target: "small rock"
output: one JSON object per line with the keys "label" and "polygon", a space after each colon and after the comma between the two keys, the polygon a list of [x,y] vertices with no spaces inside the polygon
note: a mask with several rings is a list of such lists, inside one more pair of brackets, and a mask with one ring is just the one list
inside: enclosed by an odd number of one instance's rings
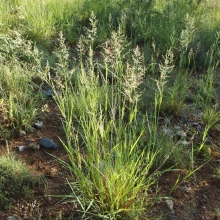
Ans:
{"label": "small rock", "polygon": [[34,127],[37,129],[42,129],[43,125],[43,122],[42,121],[38,121],[34,123]]}
{"label": "small rock", "polygon": [[172,213],[174,214],[174,210],[173,207],[174,205],[172,200],[170,199],[166,199],[165,201],[167,205],[171,212]]}
{"label": "small rock", "polygon": [[65,130],[63,125],[59,126],[59,131],[64,131]]}
{"label": "small rock", "polygon": [[19,137],[22,137],[26,135],[26,132],[23,130],[19,130]]}
{"label": "small rock", "polygon": [[178,142],[184,146],[186,146],[190,145],[190,142],[188,142],[185,140]]}
{"label": "small rock", "polygon": [[204,206],[201,207],[203,208],[201,209],[206,210],[206,207]]}
{"label": "small rock", "polygon": [[196,128],[198,132],[202,132],[202,126],[197,122],[194,122],[190,123],[190,125]]}
{"label": "small rock", "polygon": [[52,201],[52,197],[48,196],[46,198],[49,204],[52,204],[53,200]]}
{"label": "small rock", "polygon": [[168,128],[164,128],[163,131],[164,133],[170,137],[173,137],[173,133],[172,129]]}
{"label": "small rock", "polygon": [[178,125],[174,125],[175,130],[181,130],[181,127]]}
{"label": "small rock", "polygon": [[58,175],[58,171],[57,168],[53,167],[50,169],[50,176],[52,177],[56,177]]}
{"label": "small rock", "polygon": [[33,150],[39,150],[40,149],[40,145],[36,143],[31,143],[30,145],[29,143],[29,148]]}
{"label": "small rock", "polygon": [[43,94],[48,97],[52,97],[54,94],[54,93],[53,89],[49,86],[48,85],[45,89],[45,90],[42,91]]}
{"label": "small rock", "polygon": [[204,203],[204,199],[200,199],[199,202],[199,203],[201,206],[204,205],[205,201]]}
{"label": "small rock", "polygon": [[189,193],[193,190],[191,189],[193,188],[185,186],[181,188],[181,190],[187,193]]}
{"label": "small rock", "polygon": [[180,138],[185,138],[186,137],[186,133],[185,132],[181,130],[177,130],[176,133],[176,135]]}
{"label": "small rock", "polygon": [[36,129],[34,127],[30,126],[31,127],[27,127],[27,129],[26,129],[28,133],[34,133]]}
{"label": "small rock", "polygon": [[7,216],[5,220],[17,220],[17,218],[13,216],[8,216],[8,218]]}
{"label": "small rock", "polygon": [[54,149],[58,148],[58,145],[48,138],[44,138],[40,139],[39,143],[41,147],[43,147],[49,149]]}
{"label": "small rock", "polygon": [[195,127],[199,126],[201,125],[197,122],[191,122],[191,125]]}
{"label": "small rock", "polygon": [[18,148],[20,152],[23,152],[26,147],[24,146],[19,146]]}

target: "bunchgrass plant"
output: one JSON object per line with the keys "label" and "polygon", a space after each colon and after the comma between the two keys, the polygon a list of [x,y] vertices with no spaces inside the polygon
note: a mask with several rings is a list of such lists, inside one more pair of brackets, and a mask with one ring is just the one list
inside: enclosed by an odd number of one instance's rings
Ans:
{"label": "bunchgrass plant", "polygon": [[[35,83],[34,80],[36,80],[36,74],[40,69],[40,64],[41,64],[39,52],[33,45],[30,41],[23,39],[19,32],[13,31],[8,35],[0,35],[0,41],[2,46],[0,50],[0,55],[1,59],[0,66],[1,71],[0,76],[0,137],[6,139],[10,137],[17,135],[19,130],[22,129],[26,130],[31,124],[35,118],[37,114],[38,109],[40,105],[40,101],[42,97],[40,93],[41,82]],[[36,65],[38,67],[35,69]]]}
{"label": "bunchgrass plant", "polygon": [[23,67],[18,64],[14,64],[14,66],[10,66],[2,64],[0,66],[2,72],[0,75],[0,87],[2,92],[0,96],[1,102],[1,111],[0,109],[1,117],[1,137],[5,138],[9,138],[3,134],[7,134],[6,129],[9,132],[8,135],[18,135],[19,129],[27,129],[31,124],[36,117],[40,99],[41,95],[38,93],[34,94],[36,90],[35,85],[32,81],[32,77],[30,72]]}
{"label": "bunchgrass plant", "polygon": [[[158,153],[156,148],[152,150],[152,146],[145,147],[141,141],[145,128],[144,123],[147,119],[143,118],[142,122],[138,121],[138,102],[141,95],[138,90],[141,83],[144,71],[142,64],[142,59],[141,54],[138,48],[133,50],[126,49],[126,41],[119,27],[118,32],[113,33],[111,39],[104,45],[103,58],[103,64],[105,72],[94,72],[93,49],[93,38],[89,37],[89,42],[85,39],[80,41],[79,50],[81,53],[83,48],[88,50],[88,58],[84,63],[81,57],[85,54],[79,54],[80,68],[76,68],[71,74],[66,74],[63,78],[64,89],[58,86],[59,90],[58,92],[56,85],[60,83],[47,75],[45,80],[51,85],[55,92],[55,100],[62,113],[67,142],[62,142],[68,154],[70,162],[65,164],[73,175],[73,179],[68,181],[73,193],[66,196],[66,199],[77,201],[81,208],[83,215],[114,219],[125,218],[132,218],[141,215],[151,198],[148,194],[149,187],[155,181],[156,171],[152,173],[152,168],[156,154]],[[60,51],[66,51],[61,38]],[[92,28],[88,33],[95,33],[93,23]],[[63,59],[61,66],[68,66]],[[75,79],[78,85],[73,87]],[[132,59],[127,59],[129,53]],[[95,19],[93,14],[91,20]]]}
{"label": "bunchgrass plant", "polygon": [[8,147],[7,145],[6,153],[5,155],[1,155],[0,158],[0,204],[1,210],[5,209],[9,209],[11,208],[13,204],[13,200],[17,197],[22,195],[22,196],[27,198],[31,196],[32,192],[31,188],[35,185],[40,183],[40,177],[36,177],[31,175],[31,174],[26,167],[26,166],[22,161],[18,159],[10,152],[9,151]]}
{"label": "bunchgrass plant", "polygon": [[[118,30],[112,32],[110,39],[98,47],[99,53],[94,49],[97,33],[97,22],[96,17],[93,12],[90,17],[90,27],[84,29],[86,34],[80,37],[77,47],[77,55],[70,59],[73,55],[65,43],[65,38],[61,32],[59,42],[54,54],[55,59],[54,74],[50,73],[50,65],[48,61],[44,74],[39,75],[53,88],[54,98],[62,115],[66,139],[61,141],[69,156],[69,162],[60,161],[71,171],[72,179],[67,180],[73,193],[63,196],[69,201],[77,202],[79,210],[86,217],[117,219],[132,218],[141,216],[151,198],[148,193],[151,186],[155,181],[164,164],[180,168],[190,166],[188,174],[182,180],[186,180],[201,167],[194,169],[195,158],[194,153],[194,146],[188,147],[175,140],[175,137],[167,135],[161,129],[161,115],[168,120],[172,115],[176,116],[184,108],[186,94],[191,85],[188,81],[188,77],[191,77],[190,65],[192,61],[192,51],[189,46],[193,38],[194,20],[187,15],[185,19],[185,27],[179,39],[180,49],[172,48],[168,49],[162,60],[158,61],[159,57],[154,47],[155,54],[150,60],[155,63],[154,67],[150,66],[150,76],[145,74],[149,72],[145,66],[146,59],[138,46],[132,49],[132,45],[128,43],[123,25],[119,25]],[[206,127],[199,147],[199,152],[204,146],[209,129],[217,122],[217,110],[212,113],[212,120],[207,109]],[[145,110],[143,103],[146,96],[143,92],[150,93],[149,96],[153,97],[152,103],[147,103]],[[175,66],[175,54],[172,50],[181,52],[179,65]]]}
{"label": "bunchgrass plant", "polygon": [[[70,201],[75,201],[84,218],[131,219],[142,217],[148,203],[152,198],[149,193],[151,185],[157,180],[157,176],[164,167],[185,168],[189,166],[189,171],[182,181],[187,180],[198,168],[194,168],[196,157],[195,153],[204,149],[210,132],[219,122],[219,98],[217,92],[217,68],[219,64],[219,31],[215,41],[213,37],[218,26],[219,12],[210,19],[204,10],[205,3],[208,9],[214,7],[205,1],[174,1],[167,2],[150,0],[136,1],[107,1],[95,3],[91,1],[81,1],[57,0],[27,1],[15,0],[0,2],[0,69],[0,127],[1,137],[9,137],[12,129],[25,129],[35,118],[40,97],[41,79],[51,86],[54,92],[54,98],[61,113],[66,137],[62,142],[69,157],[69,162],[60,161],[68,168],[72,175],[68,182],[73,193],[63,196]],[[187,134],[189,145],[184,145],[186,140],[176,140],[175,130],[172,126],[173,121],[187,121],[184,112],[192,107],[202,114],[196,118],[202,121],[204,127],[193,134]],[[53,52],[43,56],[39,49],[25,38],[30,38],[45,46],[55,46],[50,48]],[[203,73],[198,71],[198,60],[201,56],[202,66],[208,67]],[[194,94],[189,104],[186,99],[189,92]],[[80,36],[77,47],[71,45]],[[212,24],[213,30],[207,30],[207,23]],[[180,180],[178,179],[172,190],[176,188]],[[210,43],[208,38],[213,39],[214,44]],[[89,16],[91,10],[95,11]],[[59,40],[54,39],[59,35]],[[96,45],[101,41],[102,45]],[[165,126],[166,132],[162,131]],[[194,137],[199,133],[199,137]]]}

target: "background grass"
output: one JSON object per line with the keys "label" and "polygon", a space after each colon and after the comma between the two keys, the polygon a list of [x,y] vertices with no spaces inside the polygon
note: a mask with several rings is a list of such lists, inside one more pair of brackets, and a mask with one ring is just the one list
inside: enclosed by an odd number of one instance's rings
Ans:
{"label": "background grass", "polygon": [[169,1],[144,0],[132,1],[116,0],[112,1],[106,0],[95,1],[86,0],[80,1],[76,0],[72,1],[66,0],[42,0],[36,1],[28,0],[24,1],[16,0],[11,1],[1,1],[0,5],[1,11],[0,17],[1,29],[0,33],[6,33],[12,29],[18,30],[26,37],[45,45],[50,45],[52,39],[58,35],[61,29],[64,33],[67,40],[72,43],[77,43],[79,36],[84,32],[83,27],[88,25],[90,15],[92,10],[96,15],[98,22],[99,20],[97,41],[102,42],[110,36],[111,30],[117,30],[119,23],[123,23],[124,30],[129,38],[136,42],[145,42],[153,39],[157,42],[157,46],[164,52],[171,46],[177,46],[178,42],[174,40],[180,36],[183,26],[183,20],[187,12],[190,16],[195,18],[196,33],[192,43],[195,49],[200,42],[204,56],[205,51],[210,47],[215,38],[215,33],[219,28],[220,19],[219,6],[218,1],[208,1],[204,0],[200,1],[195,0],[179,1],[175,0]]}

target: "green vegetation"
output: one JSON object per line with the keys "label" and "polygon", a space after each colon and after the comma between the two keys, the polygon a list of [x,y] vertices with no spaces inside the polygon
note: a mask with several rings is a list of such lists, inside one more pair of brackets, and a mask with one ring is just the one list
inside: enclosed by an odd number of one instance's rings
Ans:
{"label": "green vegetation", "polygon": [[[69,162],[59,161],[68,168],[73,177],[67,181],[73,193],[64,196],[65,200],[76,202],[83,216],[105,219],[135,219],[147,215],[148,207],[157,196],[149,193],[152,184],[156,183],[161,174],[171,168],[184,168],[188,170],[184,180],[189,177],[198,169],[194,167],[198,156],[207,159],[207,142],[210,130],[219,131],[220,116],[219,105],[219,93],[220,31],[220,5],[217,1],[187,0],[160,1],[152,0],[114,0],[93,1],[47,0],[37,1],[5,0],[0,2],[0,121],[0,137],[6,139],[11,137],[21,128],[27,130],[40,110],[41,104],[48,100],[41,94],[42,86],[49,85],[54,91],[54,99],[61,113],[66,137],[62,142],[69,158]],[[182,121],[192,117],[196,118],[184,126]],[[1,200],[5,208],[9,205],[3,196]],[[173,121],[178,121],[178,127]],[[2,188],[6,186],[3,181]],[[194,122],[194,126],[188,125]]]}
{"label": "green vegetation", "polygon": [[34,70],[29,62],[34,62],[34,58],[36,54],[32,50],[31,43],[21,38],[21,35],[17,32],[12,32],[13,35],[8,36],[6,35],[1,35],[0,41],[1,45],[0,54],[1,60],[0,67],[1,71],[0,78],[0,117],[1,121],[0,126],[0,137],[6,139],[12,136],[17,136],[21,128],[28,130],[29,126],[35,117],[37,113],[37,107],[39,107],[39,103],[41,96],[39,92],[40,84],[37,85],[33,82],[36,78]]}
{"label": "green vegetation", "polygon": [[6,209],[10,209],[15,199],[21,197],[26,198],[30,197],[32,193],[31,189],[34,185],[39,184],[39,178],[37,177],[32,176],[28,170],[27,169],[24,163],[16,158],[9,152],[5,155],[1,155],[0,158],[0,204],[1,210]]}
{"label": "green vegetation", "polygon": [[216,208],[215,211],[215,215],[217,219],[218,220],[220,219],[220,209],[218,208]]}

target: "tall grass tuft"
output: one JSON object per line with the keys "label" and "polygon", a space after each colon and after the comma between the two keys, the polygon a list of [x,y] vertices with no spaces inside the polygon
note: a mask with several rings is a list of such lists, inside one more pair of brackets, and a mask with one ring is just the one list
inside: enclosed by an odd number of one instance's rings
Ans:
{"label": "tall grass tuft", "polygon": [[[151,152],[150,149],[145,148],[140,140],[145,130],[144,125],[138,121],[138,100],[141,95],[138,90],[138,88],[142,82],[143,73],[142,60],[141,54],[138,48],[131,51],[125,48],[125,39],[119,27],[118,32],[113,33],[111,39],[104,45],[103,60],[104,72],[94,72],[93,56],[94,52],[93,47],[93,38],[89,37],[80,41],[79,51],[82,52],[82,48],[89,49],[88,59],[84,62],[82,59],[83,54],[79,54],[79,59],[81,68],[76,68],[70,75],[66,74],[63,83],[66,89],[61,89],[55,93],[55,99],[63,117],[63,122],[65,130],[67,142],[62,142],[69,156],[69,163],[61,162],[65,164],[71,172],[74,177],[68,181],[73,193],[65,197],[69,200],[76,200],[84,216],[94,216],[102,218],[118,219],[122,218],[133,218],[140,215],[144,210],[151,198],[148,194],[149,187],[155,180],[156,173],[150,172],[156,152]],[[56,80],[47,77],[47,81],[53,88],[56,92]],[[92,27],[87,33],[95,33],[94,24],[93,22]],[[65,50],[62,39],[61,38],[60,51]],[[75,79],[78,83],[76,87],[72,85]],[[94,21],[95,18],[93,14],[90,21]],[[126,58],[132,53],[132,59]]]}
{"label": "tall grass tuft", "polygon": [[36,79],[36,69],[33,67],[41,65],[38,50],[33,50],[34,46],[32,46],[31,42],[24,40],[18,32],[11,32],[11,35],[0,35],[0,40],[2,47],[0,51],[0,55],[1,59],[0,66],[1,71],[0,78],[0,101],[1,105],[0,116],[0,137],[6,139],[13,136],[17,136],[20,129],[28,130],[31,124],[36,117],[40,103],[41,97],[42,99],[40,92],[39,94],[40,82],[37,86],[34,82],[34,79]]}

